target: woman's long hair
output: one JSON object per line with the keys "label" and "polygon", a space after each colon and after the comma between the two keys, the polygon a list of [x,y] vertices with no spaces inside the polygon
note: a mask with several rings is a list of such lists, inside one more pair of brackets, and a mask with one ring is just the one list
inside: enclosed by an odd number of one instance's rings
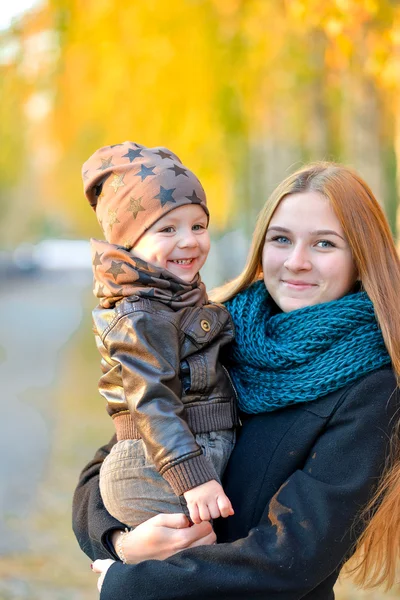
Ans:
{"label": "woman's long hair", "polygon": [[[211,298],[222,303],[245,289],[262,276],[262,255],[266,233],[273,214],[282,199],[291,194],[306,192],[316,192],[329,199],[348,241],[362,286],[371,300],[398,383],[400,382],[400,261],[388,223],[380,206],[367,184],[350,168],[330,162],[320,162],[303,167],[284,180],[270,196],[260,213],[255,229],[247,262],[243,271],[237,278],[214,291]],[[394,583],[396,563],[400,553],[400,465],[399,422],[394,429],[386,471],[370,503],[361,516],[368,523],[358,543],[351,565],[351,571],[357,584],[363,587],[373,587],[383,584],[389,589]]]}

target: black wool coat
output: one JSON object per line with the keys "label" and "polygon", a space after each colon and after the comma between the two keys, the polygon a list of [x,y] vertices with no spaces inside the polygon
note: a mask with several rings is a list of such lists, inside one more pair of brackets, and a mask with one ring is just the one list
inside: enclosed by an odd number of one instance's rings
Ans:
{"label": "black wool coat", "polygon": [[[118,562],[109,569],[102,588],[101,600],[216,600],[226,599],[257,600],[333,600],[333,587],[341,567],[350,554],[361,529],[357,516],[370,497],[382,473],[400,400],[391,368],[382,368],[337,391],[311,402],[306,402],[269,413],[246,417],[225,475],[224,487],[233,504],[235,516],[214,522],[219,544],[186,550],[164,561],[148,561],[128,566]],[[98,474],[102,461],[110,449],[112,442],[98,451],[95,458],[83,471],[74,497],[73,527],[81,549],[93,559],[113,556],[107,542],[108,535],[121,525],[106,512],[102,504],[98,487]]]}

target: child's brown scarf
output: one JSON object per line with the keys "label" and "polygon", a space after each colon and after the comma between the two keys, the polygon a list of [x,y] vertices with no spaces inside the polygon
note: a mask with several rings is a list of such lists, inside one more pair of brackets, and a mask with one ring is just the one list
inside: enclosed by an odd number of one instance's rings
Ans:
{"label": "child's brown scarf", "polygon": [[190,306],[203,306],[208,300],[205,287],[198,274],[190,284],[185,282],[165,269],[158,268],[142,260],[121,246],[113,245],[103,241],[91,239],[93,273],[94,275],[94,293],[102,307],[107,308],[113,307],[115,303],[125,297],[135,295],[146,298],[153,298],[168,305],[175,310]]}

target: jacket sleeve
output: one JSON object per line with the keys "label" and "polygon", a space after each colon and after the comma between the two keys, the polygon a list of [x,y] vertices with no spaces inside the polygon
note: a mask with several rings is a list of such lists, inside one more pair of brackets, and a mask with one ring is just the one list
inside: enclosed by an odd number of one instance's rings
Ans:
{"label": "jacket sleeve", "polygon": [[258,525],[249,532],[248,536],[233,543],[197,548],[182,552],[164,561],[145,561],[137,565],[124,565],[117,563],[108,570],[102,589],[101,600],[120,598],[127,600],[167,600],[188,598],[192,600],[229,598],[281,600],[299,600],[334,573],[349,555],[355,541],[352,535],[352,527],[360,510],[366,503],[383,470],[396,404],[389,400],[393,393],[393,376],[389,369],[381,378],[367,376],[349,389],[312,449],[302,469],[293,473],[269,501]]}
{"label": "jacket sleeve", "polygon": [[105,338],[104,342],[111,358],[120,365],[122,381],[127,404],[136,426],[158,471],[170,484],[175,494],[180,495],[189,489],[218,477],[211,462],[207,460],[184,418],[184,408],[181,398],[182,388],[180,378],[180,335],[174,324],[157,314],[140,311],[121,317]]}

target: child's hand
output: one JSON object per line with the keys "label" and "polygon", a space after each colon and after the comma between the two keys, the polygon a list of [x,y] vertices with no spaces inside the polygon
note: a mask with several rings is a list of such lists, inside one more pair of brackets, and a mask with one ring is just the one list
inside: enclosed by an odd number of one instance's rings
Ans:
{"label": "child's hand", "polygon": [[183,494],[187,504],[191,520],[196,524],[220,517],[226,517],[235,514],[229,499],[226,495],[221,485],[215,479],[207,482],[189,490]]}

